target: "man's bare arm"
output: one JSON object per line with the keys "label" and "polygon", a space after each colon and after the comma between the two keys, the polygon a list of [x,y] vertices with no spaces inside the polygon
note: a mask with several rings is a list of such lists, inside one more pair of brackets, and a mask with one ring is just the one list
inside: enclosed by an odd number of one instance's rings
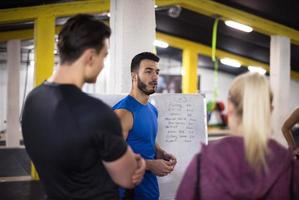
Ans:
{"label": "man's bare arm", "polygon": [[293,149],[297,148],[296,147],[296,145],[292,132],[292,128],[298,121],[299,123],[299,107],[287,118],[282,127],[282,131],[286,139],[289,146]]}
{"label": "man's bare arm", "polygon": [[[127,139],[129,132],[132,129],[133,125],[133,116],[131,112],[125,109],[116,109],[115,112],[119,118],[121,123],[123,136],[125,140]],[[146,163],[143,158],[139,155],[135,154],[134,157],[137,162],[138,166],[136,170],[134,172],[132,176],[132,180],[135,185],[140,183],[142,181],[144,173],[145,173]]]}
{"label": "man's bare arm", "polygon": [[123,135],[124,139],[126,140],[128,136],[129,131],[132,129],[133,125],[133,116],[131,112],[125,109],[118,109],[116,110],[115,111],[115,112],[119,118],[121,123]]}

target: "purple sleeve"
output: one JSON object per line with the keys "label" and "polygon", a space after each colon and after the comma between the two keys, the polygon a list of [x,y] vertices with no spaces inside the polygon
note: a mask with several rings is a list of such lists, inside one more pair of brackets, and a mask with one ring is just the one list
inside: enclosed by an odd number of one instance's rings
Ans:
{"label": "purple sleeve", "polygon": [[299,160],[294,160],[293,176],[293,194],[294,198],[292,199],[299,199]]}
{"label": "purple sleeve", "polygon": [[195,199],[195,190],[198,189],[199,189],[196,185],[198,175],[197,174],[197,154],[196,154],[190,163],[186,170],[182,180],[177,191],[176,198],[176,200],[191,200]]}

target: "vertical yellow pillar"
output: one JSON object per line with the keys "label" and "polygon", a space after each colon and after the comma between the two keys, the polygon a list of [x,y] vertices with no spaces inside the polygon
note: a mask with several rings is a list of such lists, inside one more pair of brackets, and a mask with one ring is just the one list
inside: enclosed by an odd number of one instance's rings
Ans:
{"label": "vertical yellow pillar", "polygon": [[191,48],[184,48],[183,51],[182,61],[183,65],[182,88],[182,93],[197,93],[198,91],[198,87],[197,89],[198,83],[197,67],[198,65],[198,55],[196,50]]}
{"label": "vertical yellow pillar", "polygon": [[[55,20],[55,16],[41,16],[36,19],[34,29],[34,34],[35,56],[35,86],[38,86],[52,74],[54,65],[54,54]],[[34,180],[38,180],[39,178],[38,174],[33,164],[31,162],[31,175]]]}
{"label": "vertical yellow pillar", "polygon": [[35,84],[36,86],[40,84],[45,80],[52,74],[54,65],[54,53],[55,31],[55,17],[53,16],[42,16],[37,18],[35,22],[34,33],[35,56]]}

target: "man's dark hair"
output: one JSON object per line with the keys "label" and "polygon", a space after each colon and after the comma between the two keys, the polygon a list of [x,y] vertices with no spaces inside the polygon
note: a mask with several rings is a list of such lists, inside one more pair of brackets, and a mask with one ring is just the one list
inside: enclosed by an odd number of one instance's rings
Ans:
{"label": "man's dark hair", "polygon": [[143,52],[139,54],[138,54],[132,59],[131,64],[131,72],[138,71],[140,64],[142,60],[147,59],[157,62],[159,62],[159,57],[154,54],[150,52]]}
{"label": "man's dark hair", "polygon": [[64,25],[58,37],[58,48],[60,56],[60,60],[61,64],[67,63],[71,64],[72,63],[79,58],[86,49],[91,48],[95,49],[98,54],[103,46],[103,40],[110,37],[111,33],[111,28],[101,21],[95,18],[94,16],[85,14],[78,14],[67,21]]}

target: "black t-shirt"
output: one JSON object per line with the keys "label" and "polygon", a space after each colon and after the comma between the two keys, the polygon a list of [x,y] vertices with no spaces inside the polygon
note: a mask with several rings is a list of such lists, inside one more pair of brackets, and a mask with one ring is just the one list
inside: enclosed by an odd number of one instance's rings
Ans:
{"label": "black t-shirt", "polygon": [[101,101],[87,95],[74,85],[66,84],[56,84],[46,82],[33,90],[27,97],[22,116],[22,129],[25,146],[28,153],[34,164],[45,187],[49,199],[118,199],[117,186],[112,180],[103,165],[101,161],[113,161],[119,158],[126,152],[127,146],[122,136],[120,123],[117,117],[111,109]]}

